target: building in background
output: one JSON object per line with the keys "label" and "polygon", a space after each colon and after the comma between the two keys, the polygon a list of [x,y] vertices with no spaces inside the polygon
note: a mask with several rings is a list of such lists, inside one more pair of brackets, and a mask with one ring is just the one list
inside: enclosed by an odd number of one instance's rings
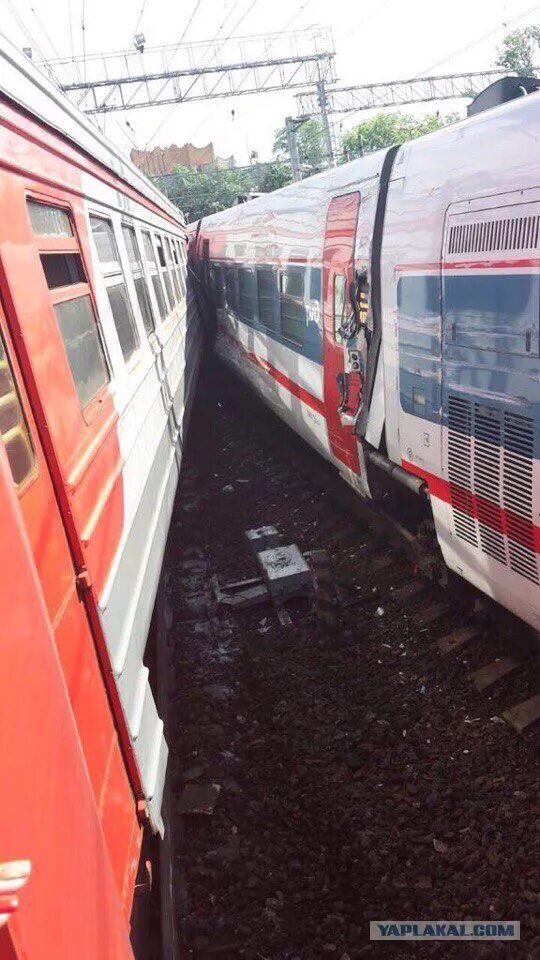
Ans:
{"label": "building in background", "polygon": [[215,156],[213,145],[210,141],[206,146],[197,147],[190,143],[180,146],[173,144],[166,148],[156,147],[149,151],[141,151],[133,149],[130,154],[132,162],[138,166],[147,176],[154,177],[173,173],[176,167],[181,166],[192,167],[201,170],[207,167],[216,167],[230,169],[234,167],[234,157],[221,159]]}

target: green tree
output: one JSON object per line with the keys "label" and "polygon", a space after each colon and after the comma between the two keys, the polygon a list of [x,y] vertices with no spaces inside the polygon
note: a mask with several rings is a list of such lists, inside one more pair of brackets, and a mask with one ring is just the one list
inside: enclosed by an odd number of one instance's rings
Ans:
{"label": "green tree", "polygon": [[203,171],[188,167],[177,167],[173,177],[157,178],[158,185],[173,203],[177,205],[185,214],[187,222],[192,222],[232,206],[239,195],[245,195],[253,191],[260,192],[269,192],[280,188],[291,182],[292,178],[290,167],[286,164],[274,162],[267,164],[255,164],[249,169],[234,169],[210,168]]}
{"label": "green tree", "polygon": [[264,166],[263,172],[259,179],[258,188],[261,192],[271,192],[287,185],[292,182],[292,173],[289,165],[281,163],[270,163]]}
{"label": "green tree", "polygon": [[191,167],[177,167],[174,177],[158,183],[172,202],[184,211],[187,222],[192,222],[233,205],[238,195],[248,193],[252,190],[253,186],[249,172],[232,169],[212,168],[203,172]]}
{"label": "green tree", "polygon": [[411,140],[432,132],[458,120],[459,116],[455,114],[441,116],[437,113],[425,115],[421,118],[399,112],[393,113],[383,112],[375,115],[352,128],[343,136],[342,141],[343,159],[351,159],[367,153]]}
{"label": "green tree", "polygon": [[540,44],[540,26],[530,26],[523,29],[518,29],[506,35],[498,52],[497,65],[515,72],[519,75],[534,75],[535,60],[538,60],[538,56]]}
{"label": "green tree", "polygon": [[[316,119],[311,119],[304,122],[298,127],[296,132],[298,152],[301,165],[308,168],[309,172],[315,172],[323,168],[326,164],[326,152],[322,122]],[[274,155],[279,158],[288,157],[289,153],[286,132],[286,128],[281,128],[275,132],[273,149]]]}

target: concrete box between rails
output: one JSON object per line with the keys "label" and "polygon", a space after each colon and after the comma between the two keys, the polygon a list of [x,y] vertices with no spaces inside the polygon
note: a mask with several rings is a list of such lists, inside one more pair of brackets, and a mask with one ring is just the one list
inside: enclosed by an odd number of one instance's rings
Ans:
{"label": "concrete box between rails", "polygon": [[258,553],[258,561],[261,567],[263,578],[267,585],[270,593],[273,597],[289,597],[308,591],[312,585],[312,572],[296,544],[264,550]]}

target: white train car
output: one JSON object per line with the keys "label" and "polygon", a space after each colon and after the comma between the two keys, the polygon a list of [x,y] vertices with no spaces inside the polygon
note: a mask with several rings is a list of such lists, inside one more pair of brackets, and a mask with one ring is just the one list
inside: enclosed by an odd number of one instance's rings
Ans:
{"label": "white train car", "polygon": [[411,520],[411,496],[415,529],[433,530],[445,564],[535,627],[540,626],[539,518],[540,284],[540,174],[534,148],[540,139],[540,99],[534,94],[482,113],[424,138],[368,156],[201,221],[192,237],[193,258],[217,319],[216,351],[265,397],[273,409],[329,459],[362,496],[376,498],[382,482],[392,490],[393,511]]}

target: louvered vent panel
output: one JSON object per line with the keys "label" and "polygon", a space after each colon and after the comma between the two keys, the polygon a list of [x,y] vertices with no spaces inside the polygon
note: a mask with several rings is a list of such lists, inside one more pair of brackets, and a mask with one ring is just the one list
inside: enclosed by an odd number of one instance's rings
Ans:
{"label": "louvered vent panel", "polygon": [[450,395],[448,403],[448,470],[455,531],[457,536],[473,545],[478,547],[478,542],[474,517],[472,490],[471,457],[472,410],[469,401]]}
{"label": "louvered vent panel", "polygon": [[520,217],[511,217],[449,226],[447,254],[480,253],[500,252],[515,250],[537,250],[540,237],[540,215],[531,215]]}
{"label": "louvered vent panel", "polygon": [[481,548],[487,554],[502,563],[506,563],[506,554],[504,532],[500,506],[501,498],[501,452],[502,430],[501,416],[498,411],[483,405],[475,404],[474,417],[474,457],[473,486],[476,502],[476,514],[478,519]]}
{"label": "louvered vent panel", "polygon": [[487,555],[508,566],[516,573],[534,583],[540,583],[533,520],[533,478],[534,428],[532,419],[480,404],[473,404],[460,397],[448,396],[448,470],[455,531],[458,537],[479,548]]}
{"label": "louvered vent panel", "polygon": [[533,468],[534,438],[533,421],[529,418],[507,413],[504,417],[504,463],[503,502],[506,512],[506,521],[508,540],[509,561],[511,569],[535,583],[539,583],[538,562],[535,546],[533,519]]}

